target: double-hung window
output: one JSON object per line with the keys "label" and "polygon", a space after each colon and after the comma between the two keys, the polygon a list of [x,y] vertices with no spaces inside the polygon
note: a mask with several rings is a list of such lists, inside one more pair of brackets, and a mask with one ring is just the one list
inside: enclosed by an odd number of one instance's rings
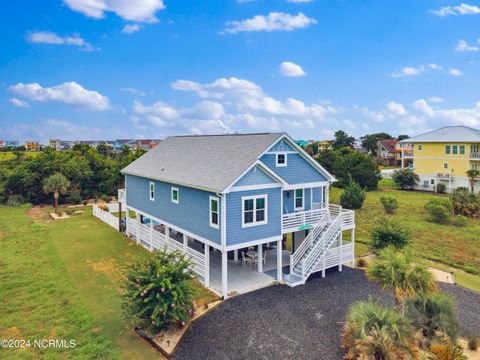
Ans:
{"label": "double-hung window", "polygon": [[277,153],[276,156],[276,167],[283,167],[287,166],[287,154],[285,153]]}
{"label": "double-hung window", "polygon": [[452,148],[452,154],[456,154],[454,155],[458,154],[458,147],[457,145],[453,145]]}
{"label": "double-hung window", "polygon": [[257,196],[250,196],[242,197],[242,227],[246,227],[264,224],[268,222],[267,216],[268,212],[268,207],[267,195],[259,195]]}
{"label": "double-hung window", "polygon": [[151,201],[154,201],[155,199],[155,184],[154,182],[150,182],[149,185],[149,197]]}
{"label": "double-hung window", "polygon": [[465,153],[465,145],[459,145],[459,154],[464,155]]}
{"label": "double-hung window", "polygon": [[451,154],[451,147],[450,145],[446,145],[445,148],[445,154]]}
{"label": "double-hung window", "polygon": [[294,197],[295,205],[295,210],[303,210],[304,208],[304,190],[302,189],[296,189],[295,192],[295,199]]}
{"label": "double-hung window", "polygon": [[214,227],[215,228],[219,228],[219,198],[217,197],[210,196],[209,199],[209,218],[210,226]]}
{"label": "double-hung window", "polygon": [[171,190],[171,201],[174,203],[178,204],[179,202],[179,189],[175,187],[172,187]]}

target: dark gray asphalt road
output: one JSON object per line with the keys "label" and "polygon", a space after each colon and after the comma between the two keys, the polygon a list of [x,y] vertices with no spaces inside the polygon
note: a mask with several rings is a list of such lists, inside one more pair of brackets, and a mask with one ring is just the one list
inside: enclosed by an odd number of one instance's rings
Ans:
{"label": "dark gray asphalt road", "polygon": [[[379,286],[367,280],[363,271],[344,267],[344,272],[328,271],[325,279],[315,275],[305,285],[293,288],[278,285],[266,288],[230,299],[194,324],[181,343],[175,355],[175,359],[307,359],[337,360],[342,358],[341,339],[343,321],[349,305],[358,300],[374,297],[393,304],[390,294],[382,291]],[[464,329],[463,333],[480,333],[480,294],[469,291],[454,285],[441,284],[442,289],[456,298],[459,311],[459,318]]]}

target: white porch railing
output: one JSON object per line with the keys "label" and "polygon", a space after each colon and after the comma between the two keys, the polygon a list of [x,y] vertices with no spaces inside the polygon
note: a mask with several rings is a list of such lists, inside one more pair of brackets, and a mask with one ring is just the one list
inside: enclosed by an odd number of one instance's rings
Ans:
{"label": "white porch railing", "polygon": [[125,207],[126,205],[126,193],[125,189],[119,189],[118,192],[118,202],[121,203],[122,203],[122,207]]}
{"label": "white porch railing", "polygon": [[320,208],[306,211],[296,212],[282,215],[282,232],[285,233],[295,231],[297,231],[300,226],[308,224],[315,224],[328,212],[326,208]]}
{"label": "white porch railing", "polygon": [[127,236],[134,238],[136,241],[150,251],[155,249],[164,250],[170,253],[175,251],[179,251],[192,261],[192,270],[196,272],[200,277],[205,278],[206,272],[206,263],[205,254],[199,252],[184,244],[172,239],[151,227],[143,224],[134,219],[127,217]]}
{"label": "white porch railing", "polygon": [[337,215],[341,213],[342,215],[342,230],[349,230],[355,228],[355,212],[352,210],[347,209],[343,209],[340,205],[333,204],[329,204],[329,209],[331,216],[332,219],[336,217]]}
{"label": "white porch railing", "polygon": [[354,254],[353,243],[350,242],[338,247],[333,247],[327,250],[324,261],[320,261],[316,266],[313,272],[324,271],[322,270],[337,266],[344,263],[354,261]]}
{"label": "white porch railing", "polygon": [[[100,209],[98,205],[93,205],[93,210],[92,208],[93,215],[109,225],[114,228],[118,231],[119,229],[119,218],[115,216],[111,213],[109,211],[105,211],[101,209]],[[107,204],[106,206],[108,207],[110,211],[115,212],[118,212],[118,204]],[[115,205],[117,206],[117,210],[115,211]]]}

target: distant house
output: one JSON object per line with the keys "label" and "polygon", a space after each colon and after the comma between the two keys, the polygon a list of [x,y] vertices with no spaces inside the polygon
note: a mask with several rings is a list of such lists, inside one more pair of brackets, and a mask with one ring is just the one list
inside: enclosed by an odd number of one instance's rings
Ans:
{"label": "distant house", "polygon": [[387,139],[378,141],[378,148],[377,153],[378,157],[382,159],[383,163],[387,166],[400,165],[401,161],[401,152],[398,140],[394,139]]}
{"label": "distant house", "polygon": [[0,140],[0,149],[2,149],[5,145],[4,141],[2,140]]}
{"label": "distant house", "polygon": [[157,145],[160,141],[161,140],[143,139],[139,139],[141,140],[137,140],[137,149],[148,151],[152,149],[157,146]]}
{"label": "distant house", "polygon": [[7,140],[6,139],[4,147],[5,146],[6,147],[10,147],[14,148],[19,147],[19,141],[15,140]]}
{"label": "distant house", "polygon": [[26,151],[39,151],[40,149],[40,143],[37,141],[31,140],[27,140],[29,141],[25,141],[25,147]]}
{"label": "distant house", "polygon": [[[354,257],[354,212],[329,203],[329,186],[335,179],[285,133],[264,133],[209,136],[171,136],[122,170],[125,177],[125,213],[136,212],[136,219],[126,216],[127,235],[150,250],[157,249],[177,250],[186,254],[193,262],[193,268],[203,283],[226,298],[229,293],[272,283],[275,279],[293,286],[304,284],[312,273],[321,272],[325,277],[325,270],[332,267],[342,268],[343,263],[352,261]],[[351,231],[346,242],[342,238],[343,231]]]}
{"label": "distant house", "polygon": [[126,146],[131,149],[135,149],[137,146],[137,141],[133,139],[116,139],[113,145],[114,151],[119,152]]}
{"label": "distant house", "polygon": [[58,151],[60,150],[60,146],[61,140],[59,139],[50,139],[49,142],[49,147]]}
{"label": "distant house", "polygon": [[73,141],[68,141],[62,140],[64,141],[60,141],[59,150],[63,151],[70,150],[73,146]]}
{"label": "distant house", "polygon": [[301,147],[304,148],[311,142],[304,140],[296,140],[296,144]]}

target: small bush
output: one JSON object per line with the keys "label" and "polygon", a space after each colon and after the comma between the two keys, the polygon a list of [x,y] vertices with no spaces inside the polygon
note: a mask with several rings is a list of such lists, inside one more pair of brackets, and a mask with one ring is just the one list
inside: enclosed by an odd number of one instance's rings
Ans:
{"label": "small bush", "polygon": [[350,181],[345,188],[340,198],[340,202],[342,207],[353,210],[361,208],[366,197],[365,191],[358,184],[353,181]]}
{"label": "small bush", "polygon": [[365,268],[367,266],[367,262],[365,258],[361,257],[356,260],[356,266],[360,268]]}
{"label": "small bush", "polygon": [[371,240],[370,247],[373,252],[378,253],[378,251],[389,246],[392,246],[398,249],[401,249],[408,245],[411,239],[411,234],[410,230],[405,227],[398,222],[394,219],[386,218],[381,218],[377,220],[376,225],[373,229],[370,236]]}
{"label": "small bush", "polygon": [[460,215],[456,215],[454,218],[453,223],[454,226],[460,227],[464,227],[468,225],[468,218],[464,216]]}
{"label": "small bush", "polygon": [[445,193],[446,191],[446,185],[442,183],[438,183],[436,186],[437,193]]}
{"label": "small bush", "polygon": [[65,208],[64,211],[64,213],[70,216],[74,215],[74,214],[77,210],[73,208]]}
{"label": "small bush", "polygon": [[108,206],[104,205],[98,205],[98,208],[104,211],[109,212],[109,210]]}
{"label": "small bush", "polygon": [[408,168],[402,168],[404,169],[395,170],[392,175],[392,178],[394,182],[399,188],[404,189],[410,189],[414,187],[417,183],[420,180],[418,175],[414,173],[412,169]]}
{"label": "small bush", "polygon": [[454,214],[459,215],[470,217],[476,217],[480,216],[480,196],[476,194],[469,192],[467,188],[457,188],[450,194],[450,198],[452,202],[453,210]]}
{"label": "small bush", "polygon": [[112,200],[112,196],[107,195],[103,194],[105,195],[101,195],[100,198],[103,201],[107,203],[110,203]]}
{"label": "small bush", "polygon": [[389,196],[381,196],[380,199],[381,204],[383,205],[384,209],[387,214],[393,214],[398,207],[398,202],[396,198]]}
{"label": "small bush", "polygon": [[480,341],[478,337],[473,337],[468,340],[468,348],[473,351],[476,351],[478,347],[478,345]]}
{"label": "small bush", "polygon": [[467,360],[467,358],[459,348],[452,344],[435,344],[437,345],[432,345],[431,350],[434,356],[429,358],[431,360]]}
{"label": "small bush", "polygon": [[79,192],[72,192],[66,199],[68,203],[75,204],[79,204],[82,202],[82,198]]}
{"label": "small bush", "polygon": [[6,205],[10,207],[17,207],[21,206],[24,202],[24,198],[20,195],[10,195],[7,200]]}
{"label": "small bush", "polygon": [[136,320],[141,328],[155,333],[172,325],[184,325],[193,314],[193,302],[196,289],[193,284],[194,274],[192,270],[190,261],[180,252],[169,253],[161,251],[154,251],[145,258],[139,259],[133,266],[129,266],[125,273],[126,279],[123,287],[124,291],[122,307],[128,316]]}
{"label": "small bush", "polygon": [[427,212],[429,216],[430,221],[441,224],[445,224],[449,221],[452,210],[452,202],[447,198],[438,197],[430,200],[426,203],[424,207]]}

